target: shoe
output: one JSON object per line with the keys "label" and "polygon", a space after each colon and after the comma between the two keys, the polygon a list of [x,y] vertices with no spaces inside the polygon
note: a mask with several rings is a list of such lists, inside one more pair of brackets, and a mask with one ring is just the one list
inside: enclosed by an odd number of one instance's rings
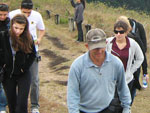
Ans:
{"label": "shoe", "polygon": [[36,108],[34,109],[32,109],[31,113],[40,113],[38,109]]}
{"label": "shoe", "polygon": [[81,42],[77,40],[74,42],[79,43]]}
{"label": "shoe", "polygon": [[84,41],[77,40],[74,42],[79,43]]}
{"label": "shoe", "polygon": [[0,111],[0,113],[8,113],[5,111]]}

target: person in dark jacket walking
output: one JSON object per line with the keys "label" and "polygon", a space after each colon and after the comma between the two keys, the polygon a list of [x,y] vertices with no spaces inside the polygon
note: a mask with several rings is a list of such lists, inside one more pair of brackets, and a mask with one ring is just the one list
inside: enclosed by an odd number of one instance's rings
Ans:
{"label": "person in dark jacket walking", "polygon": [[45,27],[42,17],[42,15],[38,12],[34,10],[33,11],[34,3],[33,4],[32,0],[22,0],[20,8],[12,11],[10,13],[9,11],[9,16],[10,20],[17,14],[23,14],[27,17],[29,24],[29,30],[34,40],[36,49],[36,58],[31,66],[30,71],[30,72],[32,76],[31,88],[30,95],[31,107],[30,105],[31,109],[30,108],[31,112],[32,113],[40,113],[39,110],[40,105],[39,104],[39,87],[40,89],[39,84],[39,63],[41,60],[39,49],[39,47],[43,38],[44,38],[45,31]]}
{"label": "person in dark jacket walking", "polygon": [[75,0],[70,0],[71,2],[71,4],[75,9],[74,22],[75,20],[78,32],[78,37],[77,42],[82,42],[83,40],[83,33],[82,26],[83,18],[83,14],[85,7],[85,0],[76,0],[76,4],[74,1]]}
{"label": "person in dark jacket walking", "polygon": [[[10,24],[10,19],[8,17],[9,8],[7,4],[1,3],[0,6],[0,59],[4,59],[4,56],[2,55],[4,51],[3,50],[3,45],[2,40],[4,39],[2,39],[4,34],[8,33],[9,28]],[[1,81],[2,81],[2,75],[0,75],[0,113],[6,113],[6,110],[7,102],[5,94],[3,88]],[[0,70],[1,70],[4,64],[4,62],[3,62],[4,60],[1,60],[0,63]]]}
{"label": "person in dark jacket walking", "polygon": [[[33,62],[36,56],[35,55],[35,48],[34,43],[29,31],[29,24],[27,18],[22,14],[18,14],[11,20],[10,31],[3,37],[5,37],[3,41],[4,45],[4,54],[5,58],[4,63],[5,61],[4,76],[3,85],[6,95],[8,101],[9,113],[28,113],[27,107],[28,103],[28,98],[31,81],[31,76],[29,73],[29,69]],[[0,59],[0,60],[4,60],[2,59]]]}

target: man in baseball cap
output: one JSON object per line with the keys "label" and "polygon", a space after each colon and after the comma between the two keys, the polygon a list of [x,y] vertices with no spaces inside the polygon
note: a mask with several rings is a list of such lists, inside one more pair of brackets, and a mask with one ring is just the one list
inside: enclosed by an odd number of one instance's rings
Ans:
{"label": "man in baseball cap", "polygon": [[129,89],[126,83],[125,78],[124,68],[122,62],[116,57],[112,55],[112,54],[105,51],[106,45],[106,35],[104,31],[100,29],[92,29],[87,33],[86,38],[86,42],[87,40],[86,46],[89,50],[84,54],[77,58],[72,64],[69,73],[67,95],[67,101],[69,113],[116,113],[114,109],[110,109],[110,104],[114,97],[115,91],[117,86],[118,95],[120,100],[122,104],[123,112],[121,113],[130,113],[130,108],[131,98],[130,94]]}

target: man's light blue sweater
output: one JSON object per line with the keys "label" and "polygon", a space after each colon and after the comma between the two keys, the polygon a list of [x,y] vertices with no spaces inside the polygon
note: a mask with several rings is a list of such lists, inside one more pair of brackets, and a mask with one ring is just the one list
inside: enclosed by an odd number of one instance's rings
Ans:
{"label": "man's light blue sweater", "polygon": [[101,67],[96,66],[91,60],[89,56],[89,52],[88,52],[83,55],[79,57],[75,60],[71,66],[69,74],[68,84],[67,95],[67,101],[69,112],[70,113],[79,113],[79,110],[90,113],[96,113],[101,111],[108,107],[110,103],[114,96],[115,90],[115,86],[117,85],[119,97],[122,103],[123,109],[124,107],[123,113],[129,113],[131,98],[129,90],[127,84],[125,80],[125,75],[123,65],[119,59],[111,54],[106,52],[106,57]]}

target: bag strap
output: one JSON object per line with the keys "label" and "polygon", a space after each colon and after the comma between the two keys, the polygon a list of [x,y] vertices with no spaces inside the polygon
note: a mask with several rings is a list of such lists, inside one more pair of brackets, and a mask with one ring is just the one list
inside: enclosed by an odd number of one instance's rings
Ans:
{"label": "bag strap", "polygon": [[117,86],[115,86],[115,91],[114,98],[119,98],[118,93]]}

